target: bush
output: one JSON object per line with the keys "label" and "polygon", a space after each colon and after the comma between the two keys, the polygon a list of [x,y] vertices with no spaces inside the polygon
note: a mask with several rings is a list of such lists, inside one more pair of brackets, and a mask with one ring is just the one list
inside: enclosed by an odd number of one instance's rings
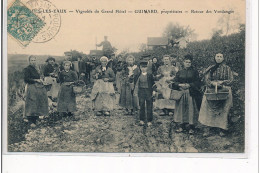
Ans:
{"label": "bush", "polygon": [[[169,48],[156,47],[152,50],[149,50],[145,53],[148,53],[159,58],[160,61],[164,54],[171,54],[173,53],[177,55],[181,61],[186,54],[192,54],[194,59],[193,64],[197,69],[206,68],[214,64],[214,57],[216,53],[223,53],[226,61],[227,65],[229,65],[233,71],[239,74],[239,78],[243,81],[245,72],[245,34],[243,30],[239,33],[234,34],[227,36],[221,36],[211,38],[213,39],[207,40],[197,41],[188,43],[187,48],[181,49],[177,47],[167,47]],[[143,59],[141,58],[142,52],[134,52],[136,53],[131,53],[139,59]]]}

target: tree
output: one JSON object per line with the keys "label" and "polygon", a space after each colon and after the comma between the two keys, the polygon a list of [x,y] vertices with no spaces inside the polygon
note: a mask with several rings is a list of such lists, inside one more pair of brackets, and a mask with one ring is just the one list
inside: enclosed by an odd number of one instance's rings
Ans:
{"label": "tree", "polygon": [[141,52],[145,52],[146,50],[146,44],[143,43],[139,45],[139,49]]}
{"label": "tree", "polygon": [[124,48],[119,54],[123,56],[123,57],[127,55],[128,53],[129,55],[130,50],[129,52],[129,48]]}
{"label": "tree", "polygon": [[194,35],[194,30],[191,29],[190,26],[181,26],[181,25],[177,23],[172,23],[172,22],[168,24],[165,29],[163,33],[163,36],[169,38],[171,40],[176,40],[182,37],[183,37],[187,38],[192,37],[193,33]]}
{"label": "tree", "polygon": [[213,29],[212,34],[212,39],[217,39],[215,38],[221,37],[221,36],[223,33],[223,31],[218,29]]}
{"label": "tree", "polygon": [[113,46],[112,49],[113,53],[116,53],[118,49],[117,48]]}
{"label": "tree", "polygon": [[80,52],[76,50],[71,50],[64,53],[67,54],[71,57],[68,58],[68,60],[72,61],[76,61],[79,59],[77,58],[82,58],[84,61],[87,57],[87,55],[82,52]]}
{"label": "tree", "polygon": [[240,28],[241,22],[241,18],[239,14],[231,14],[233,15],[227,14],[222,14],[220,18],[219,18],[217,22],[217,27],[213,30],[217,30],[222,31],[221,36],[226,36],[234,33],[238,33]]}

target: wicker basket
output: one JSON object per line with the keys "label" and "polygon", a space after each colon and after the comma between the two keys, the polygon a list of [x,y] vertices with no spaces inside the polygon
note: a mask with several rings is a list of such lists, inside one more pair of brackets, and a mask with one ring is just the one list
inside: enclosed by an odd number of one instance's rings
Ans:
{"label": "wicker basket", "polygon": [[84,81],[80,80],[78,82],[74,84],[73,88],[73,92],[76,94],[81,94],[85,92],[86,90],[86,86]]}
{"label": "wicker basket", "polygon": [[226,100],[228,97],[229,93],[228,89],[226,89],[224,88],[219,91],[218,92],[218,88],[216,85],[215,90],[213,89],[207,89],[205,93],[205,95],[207,99],[208,100],[212,101],[221,100]]}
{"label": "wicker basket", "polygon": [[43,83],[43,84],[47,91],[50,91],[52,86],[52,84],[48,83]]}

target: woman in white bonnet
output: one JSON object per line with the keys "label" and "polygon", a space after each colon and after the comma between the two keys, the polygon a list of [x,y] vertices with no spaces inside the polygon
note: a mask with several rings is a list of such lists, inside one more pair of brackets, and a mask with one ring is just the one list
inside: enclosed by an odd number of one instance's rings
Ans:
{"label": "woman in white bonnet", "polygon": [[114,109],[115,105],[115,93],[113,83],[115,79],[115,75],[112,69],[108,67],[107,68],[108,58],[104,56],[100,58],[101,65],[98,66],[95,70],[93,76],[94,79],[96,79],[92,90],[91,97],[93,105],[93,108],[96,113],[96,115],[100,116],[101,115],[109,116],[110,115],[110,111]]}

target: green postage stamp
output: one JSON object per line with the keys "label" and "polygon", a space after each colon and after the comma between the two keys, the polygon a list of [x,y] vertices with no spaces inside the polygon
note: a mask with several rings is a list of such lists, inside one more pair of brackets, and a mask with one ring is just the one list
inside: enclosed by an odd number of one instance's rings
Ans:
{"label": "green postage stamp", "polygon": [[24,46],[26,47],[37,34],[44,26],[45,22],[36,15],[28,8],[22,3],[18,0],[16,0],[7,11],[7,30],[9,34],[17,40]]}

